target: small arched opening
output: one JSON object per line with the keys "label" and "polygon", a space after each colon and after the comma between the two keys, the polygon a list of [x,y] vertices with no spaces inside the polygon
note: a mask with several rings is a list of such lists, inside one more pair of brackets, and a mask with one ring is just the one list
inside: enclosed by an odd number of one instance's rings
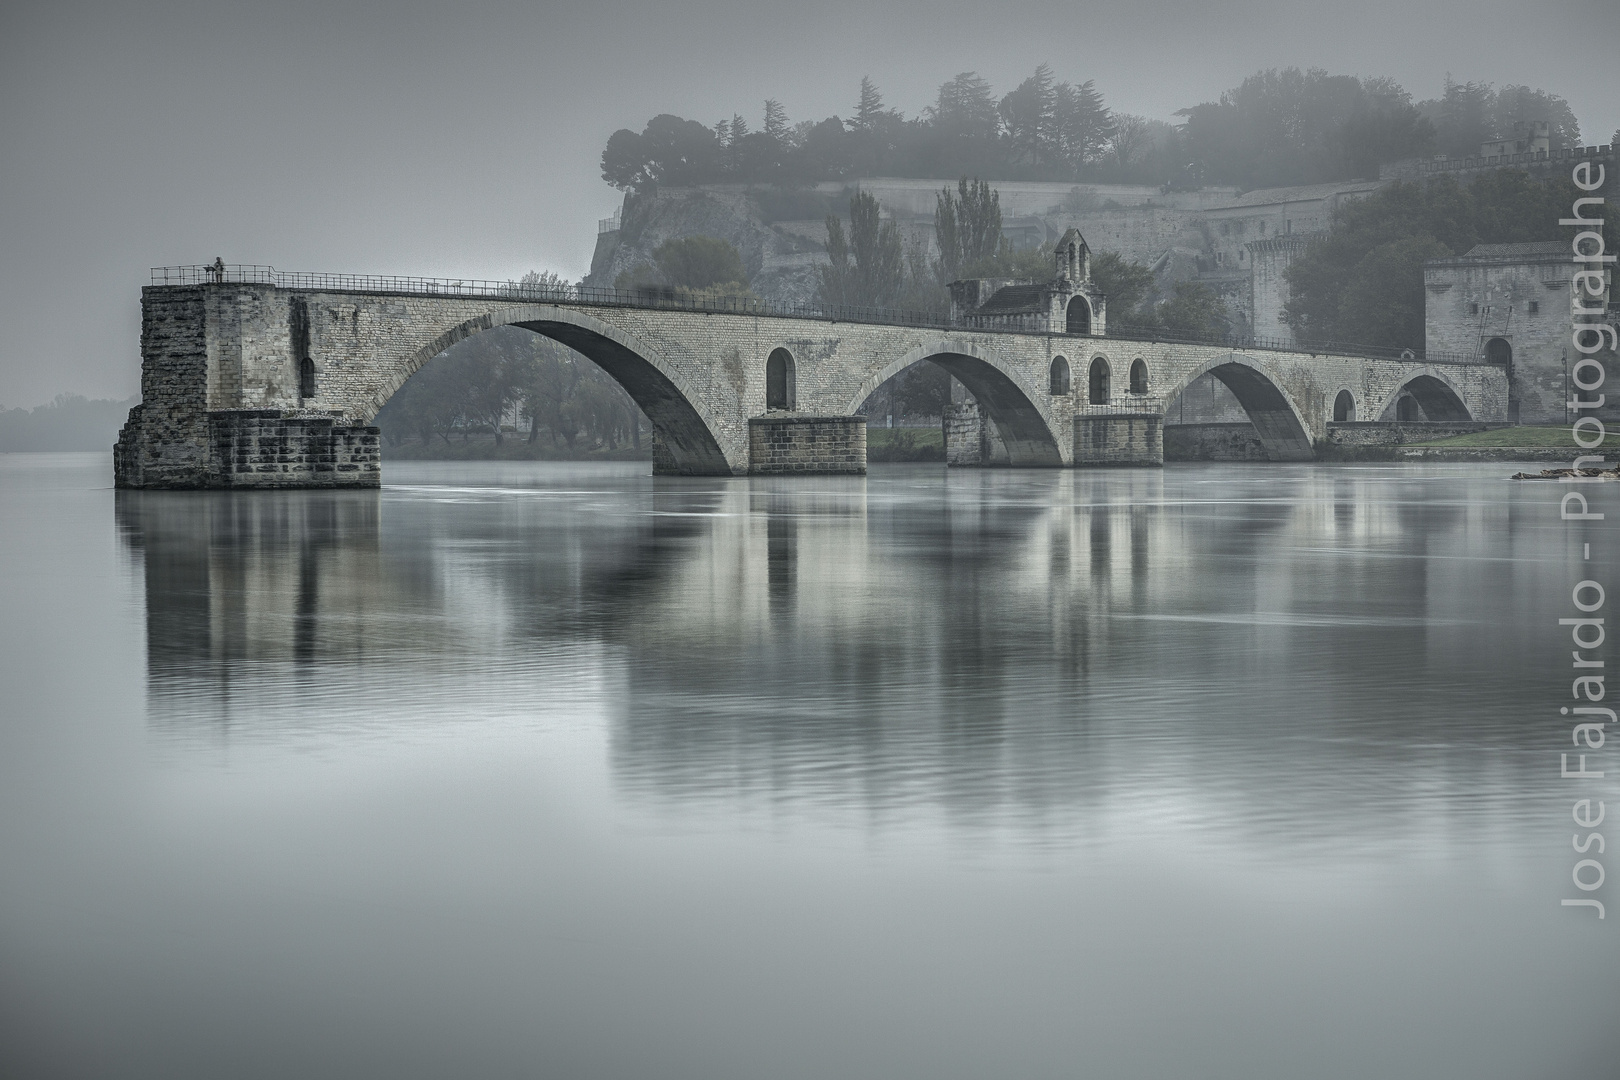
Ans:
{"label": "small arched opening", "polygon": [[316,396],[316,376],[315,365],[310,357],[304,357],[299,364],[299,393],[300,399],[309,399]]}
{"label": "small arched opening", "polygon": [[1064,356],[1059,355],[1054,358],[1050,367],[1050,393],[1055,396],[1068,395],[1071,390],[1071,374],[1069,364]]}
{"label": "small arched opening", "polygon": [[1098,356],[1091,363],[1089,373],[1089,403],[1095,405],[1107,405],[1110,399],[1110,374],[1108,364],[1104,357]]}
{"label": "small arched opening", "polygon": [[1513,352],[1510,342],[1503,338],[1497,337],[1489,340],[1485,347],[1485,358],[1488,363],[1502,367],[1508,384],[1509,396],[1508,420],[1516,423],[1519,418],[1519,393],[1515,383],[1513,364]]}
{"label": "small arched opening", "polygon": [[766,367],[766,409],[771,410],[793,410],[795,406],[795,365],[792,355],[784,348],[776,348],[768,355]]}
{"label": "small arched opening", "polygon": [[1091,309],[1086,298],[1082,296],[1075,296],[1069,301],[1066,314],[1066,332],[1070,334],[1089,335],[1091,331],[1092,315]]}
{"label": "small arched opening", "polygon": [[1396,410],[1396,421],[1422,421],[1424,417],[1417,401],[1409,394],[1402,394],[1397,401]]}
{"label": "small arched opening", "polygon": [[1350,422],[1355,420],[1355,403],[1353,395],[1347,390],[1341,390],[1336,396],[1333,407],[1333,421],[1338,422]]}
{"label": "small arched opening", "polygon": [[1130,393],[1134,395],[1146,395],[1148,391],[1148,371],[1144,359],[1138,358],[1132,362],[1129,371],[1129,383]]}

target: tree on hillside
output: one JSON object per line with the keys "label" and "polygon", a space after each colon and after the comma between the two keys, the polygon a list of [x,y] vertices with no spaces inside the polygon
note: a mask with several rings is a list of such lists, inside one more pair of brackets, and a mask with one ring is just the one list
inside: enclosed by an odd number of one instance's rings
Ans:
{"label": "tree on hillside", "polygon": [[940,86],[935,105],[925,111],[925,117],[941,134],[952,140],[976,140],[992,143],[998,136],[1000,123],[996,103],[989,83],[975,72],[963,72]]}
{"label": "tree on hillside", "polygon": [[640,188],[649,184],[688,185],[706,182],[714,175],[721,158],[721,145],[714,132],[701,124],[668,114],[653,117],[640,136],[626,128],[619,130],[610,137],[602,158],[602,176],[610,183],[619,188]]}
{"label": "tree on hillside", "polygon": [[1151,122],[1148,118],[1132,114],[1115,114],[1109,149],[1117,164],[1128,168],[1145,149],[1150,136]]}
{"label": "tree on hillside", "polygon": [[764,104],[763,133],[777,142],[784,142],[787,138],[789,131],[786,112],[780,102],[773,99],[767,99]]}
{"label": "tree on hillside", "polygon": [[1492,115],[1493,95],[1490,83],[1473,82],[1457,83],[1448,71],[1445,77],[1443,96],[1438,102],[1429,103],[1438,129],[1438,150],[1450,156],[1470,156],[1478,154],[1481,143],[1496,136],[1496,128]]}
{"label": "tree on hillside", "polygon": [[904,290],[906,263],[897,227],[892,220],[882,221],[878,201],[869,194],[860,191],[851,199],[849,207],[851,223],[847,239],[841,221],[835,214],[827,218],[829,265],[821,267],[818,300],[824,308],[851,306],[874,307],[895,307]]}
{"label": "tree on hillside", "polygon": [[1152,288],[1155,279],[1150,269],[1142,264],[1128,261],[1117,252],[1099,252],[1091,258],[1092,281],[1103,291],[1107,304],[1109,326],[1124,328],[1142,325],[1147,321],[1138,312],[1144,299]]}
{"label": "tree on hillside", "polygon": [[1247,188],[1308,183],[1375,174],[1378,162],[1423,154],[1430,144],[1430,130],[1397,84],[1389,80],[1372,80],[1365,84],[1351,76],[1331,76],[1319,69],[1285,68],[1259,72],[1215,101],[1178,112],[1187,119],[1182,131],[1187,154],[1195,162],[1205,182],[1233,183]]}
{"label": "tree on hillside", "polygon": [[1391,78],[1368,79],[1362,83],[1363,94],[1359,96],[1349,116],[1344,119],[1333,140],[1334,154],[1330,161],[1336,177],[1377,178],[1382,163],[1410,157],[1431,155],[1437,135],[1433,125],[1413,106],[1410,94]]}
{"label": "tree on hillside", "polygon": [[1176,334],[1197,338],[1223,337],[1228,331],[1229,325],[1224,306],[1213,290],[1202,282],[1185,281],[1175,284],[1173,296],[1159,303],[1151,312],[1147,324]]}
{"label": "tree on hillside", "polygon": [[1056,157],[1076,172],[1097,158],[1115,133],[1114,120],[1091,79],[1075,86],[1063,82],[1054,88],[1053,143]]}
{"label": "tree on hillside", "polygon": [[948,188],[940,191],[936,199],[935,230],[936,246],[939,252],[935,273],[940,284],[944,285],[963,276],[969,269],[996,255],[1002,240],[1002,217],[999,205],[999,194],[984,181],[976,179],[970,182],[964,175],[959,181],[957,194],[953,196]]}
{"label": "tree on hillside", "polygon": [[1050,162],[1055,155],[1054,127],[1057,103],[1055,80],[1050,66],[1043,62],[1036,68],[1035,72],[1001,100],[998,110],[1015,160],[1036,167]]}
{"label": "tree on hillside", "polygon": [[869,76],[863,76],[860,85],[859,96],[853,125],[856,129],[868,131],[876,130],[901,119],[900,114],[893,110],[885,109],[880,91]]}
{"label": "tree on hillside", "polygon": [[1496,138],[1512,138],[1532,122],[1543,121],[1549,123],[1551,148],[1558,149],[1582,145],[1582,139],[1578,122],[1569,104],[1563,97],[1522,85],[1505,85],[1496,92],[1491,111]]}

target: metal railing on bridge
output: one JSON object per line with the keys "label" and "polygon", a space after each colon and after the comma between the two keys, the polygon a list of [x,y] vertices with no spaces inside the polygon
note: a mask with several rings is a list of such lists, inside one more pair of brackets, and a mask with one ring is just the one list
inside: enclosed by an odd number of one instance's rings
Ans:
{"label": "metal railing on bridge", "polygon": [[[543,282],[316,273],[279,271],[269,265],[220,264],[152,268],[151,285],[184,286],[215,284],[260,284],[289,289],[375,294],[507,299],[520,302],[555,303],[811,319],[821,321],[923,327],[979,333],[1025,333],[1029,331],[968,327],[937,311],[784,303],[743,296],[722,296],[662,287],[647,287],[625,290]],[[1128,327],[1112,330],[1103,340],[1179,345],[1204,345],[1246,350],[1299,352],[1455,364],[1488,365],[1483,357],[1337,342],[1303,344],[1248,335],[1190,335],[1165,330]]]}

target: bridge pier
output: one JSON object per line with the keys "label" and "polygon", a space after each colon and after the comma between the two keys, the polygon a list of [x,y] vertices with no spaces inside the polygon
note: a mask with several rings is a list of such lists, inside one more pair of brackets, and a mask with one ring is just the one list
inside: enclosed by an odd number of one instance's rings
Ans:
{"label": "bridge pier", "polygon": [[822,416],[783,412],[749,418],[749,472],[754,475],[813,474],[865,474],[867,470],[866,416]]}
{"label": "bridge pier", "polygon": [[1078,406],[1074,418],[1073,462],[1075,467],[1102,466],[1139,466],[1162,467],[1164,463],[1163,428],[1163,409],[1145,403],[1120,406]]}

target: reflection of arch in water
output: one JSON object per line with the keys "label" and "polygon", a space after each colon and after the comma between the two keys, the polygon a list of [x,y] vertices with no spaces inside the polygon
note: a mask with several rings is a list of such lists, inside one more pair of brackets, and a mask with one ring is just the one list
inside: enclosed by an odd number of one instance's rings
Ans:
{"label": "reflection of arch in water", "polygon": [[1088,373],[1088,402],[1093,405],[1108,405],[1110,398],[1110,373],[1108,363],[1104,357],[1099,355],[1092,360]]}
{"label": "reflection of arch in water", "polygon": [[687,475],[730,475],[732,471],[706,417],[694,403],[702,399],[686,388],[684,381],[647,343],[581,312],[549,305],[518,305],[472,319],[444,332],[409,358],[375,393],[362,412],[367,423],[407,379],[426,363],[466,337],[501,326],[517,326],[560,342],[587,357],[624,388],[653,425],[676,471]]}
{"label": "reflection of arch in water", "polygon": [[1069,365],[1064,355],[1057,355],[1052,361],[1050,367],[1050,393],[1055,396],[1062,396],[1070,393],[1071,385],[1071,377]]}
{"label": "reflection of arch in water", "polygon": [[1041,387],[1026,388],[1017,376],[992,356],[983,354],[973,342],[942,338],[922,344],[869,375],[844,407],[852,415],[881,384],[921,359],[936,364],[964,385],[994,426],[1008,452],[1009,464],[1016,467],[1055,467],[1065,463],[1048,415],[1050,395],[1040,393]]}
{"label": "reflection of arch in water", "polygon": [[778,347],[768,355],[766,367],[766,409],[791,410],[795,409],[796,389],[796,375],[794,359],[787,349]]}
{"label": "reflection of arch in water", "polygon": [[1093,315],[1089,302],[1084,296],[1076,295],[1069,301],[1066,311],[1066,332],[1070,334],[1089,335],[1091,330]]}
{"label": "reflection of arch in water", "polygon": [[1204,374],[1210,374],[1231,391],[1254,427],[1269,459],[1275,461],[1301,461],[1314,459],[1313,441],[1305,424],[1302,412],[1286,392],[1254,360],[1233,352],[1224,359],[1211,361],[1189,372],[1168,397],[1173,400]]}
{"label": "reflection of arch in water", "polygon": [[1335,398],[1333,406],[1333,421],[1338,422],[1354,422],[1356,410],[1354,397],[1350,391],[1346,389],[1339,391]]}
{"label": "reflection of arch in water", "polygon": [[[1411,376],[1391,394],[1378,414],[1383,420],[1467,421],[1473,419],[1460,392],[1443,373],[1427,367]],[[1414,403],[1405,407],[1406,415],[1402,415],[1403,398]]]}

